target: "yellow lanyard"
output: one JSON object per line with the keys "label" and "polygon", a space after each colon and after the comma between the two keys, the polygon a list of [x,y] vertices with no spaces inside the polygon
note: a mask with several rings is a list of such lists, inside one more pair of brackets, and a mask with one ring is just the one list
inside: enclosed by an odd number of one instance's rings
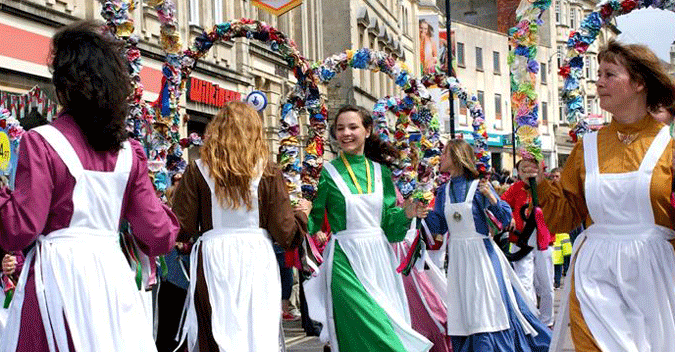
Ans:
{"label": "yellow lanyard", "polygon": [[[345,158],[344,153],[341,153],[341,158],[353,182],[356,187],[359,194],[364,194],[359,184],[348,160]],[[372,186],[370,166],[366,157],[365,160],[367,179],[367,189],[368,193],[372,193]]]}

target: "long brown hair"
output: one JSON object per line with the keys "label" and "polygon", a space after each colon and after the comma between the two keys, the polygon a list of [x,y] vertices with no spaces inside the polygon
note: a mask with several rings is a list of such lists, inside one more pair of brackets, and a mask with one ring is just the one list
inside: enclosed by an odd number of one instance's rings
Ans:
{"label": "long brown hair", "polygon": [[608,44],[598,53],[598,62],[605,61],[610,62],[624,66],[628,72],[631,80],[644,85],[647,98],[647,108],[651,111],[656,111],[661,107],[668,107],[675,103],[675,84],[664,68],[656,55],[644,45],[632,44],[623,44],[611,39]]}
{"label": "long brown hair", "polygon": [[252,203],[250,189],[250,182],[266,168],[269,157],[269,152],[263,134],[262,120],[254,109],[244,102],[234,101],[226,104],[208,125],[205,132],[205,141],[200,151],[201,160],[209,169],[211,178],[215,181],[215,194],[221,206],[236,209],[245,204],[248,210],[252,210]]}
{"label": "long brown hair", "polygon": [[462,168],[462,172],[465,177],[470,180],[476,179],[480,175],[475,165],[475,154],[471,145],[462,139],[452,139],[447,142],[444,151],[448,153],[452,160],[454,165]]}

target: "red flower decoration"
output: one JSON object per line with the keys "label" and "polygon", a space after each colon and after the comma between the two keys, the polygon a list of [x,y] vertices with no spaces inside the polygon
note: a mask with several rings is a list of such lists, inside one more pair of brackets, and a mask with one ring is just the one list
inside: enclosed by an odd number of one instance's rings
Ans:
{"label": "red flower decoration", "polygon": [[637,7],[638,5],[636,1],[634,0],[626,0],[621,3],[622,8],[624,13],[627,13],[631,11]]}
{"label": "red flower decoration", "polygon": [[568,66],[562,66],[559,71],[559,75],[563,77],[563,78],[567,78],[569,76],[570,72],[570,67]]}
{"label": "red flower decoration", "polygon": [[606,4],[602,6],[600,10],[600,14],[603,20],[611,16],[613,10],[612,6],[608,3],[606,3]]}

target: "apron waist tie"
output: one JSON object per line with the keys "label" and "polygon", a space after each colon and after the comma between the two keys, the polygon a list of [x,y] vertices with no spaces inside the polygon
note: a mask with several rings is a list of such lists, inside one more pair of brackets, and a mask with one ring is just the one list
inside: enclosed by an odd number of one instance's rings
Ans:
{"label": "apron waist tie", "polygon": [[367,228],[350,230],[346,230],[340,231],[333,235],[338,239],[353,239],[364,238],[379,237],[383,235],[383,230],[379,227],[373,227],[371,228]]}
{"label": "apron waist tie", "polygon": [[619,225],[593,224],[584,232],[589,240],[596,239],[615,241],[642,241],[646,240],[655,241],[653,240],[667,241],[675,239],[675,231],[659,225],[654,224],[644,225],[646,224]]}
{"label": "apron waist tie", "polygon": [[233,236],[245,236],[250,237],[257,236],[255,237],[261,236],[265,238],[269,239],[270,237],[267,230],[262,228],[255,228],[222,228],[212,229],[202,234],[198,239],[202,241],[207,241],[212,239]]}

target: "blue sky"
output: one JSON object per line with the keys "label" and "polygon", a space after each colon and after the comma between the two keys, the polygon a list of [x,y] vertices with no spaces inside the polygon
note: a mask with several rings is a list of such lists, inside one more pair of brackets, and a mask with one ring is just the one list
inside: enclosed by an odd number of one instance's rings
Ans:
{"label": "blue sky", "polygon": [[640,10],[635,10],[628,14],[616,18],[617,26],[622,32],[619,37],[622,42],[631,43],[639,43],[647,45],[656,53],[659,58],[668,62],[670,61],[670,47],[675,39],[675,12],[667,11],[656,9],[642,9]]}

